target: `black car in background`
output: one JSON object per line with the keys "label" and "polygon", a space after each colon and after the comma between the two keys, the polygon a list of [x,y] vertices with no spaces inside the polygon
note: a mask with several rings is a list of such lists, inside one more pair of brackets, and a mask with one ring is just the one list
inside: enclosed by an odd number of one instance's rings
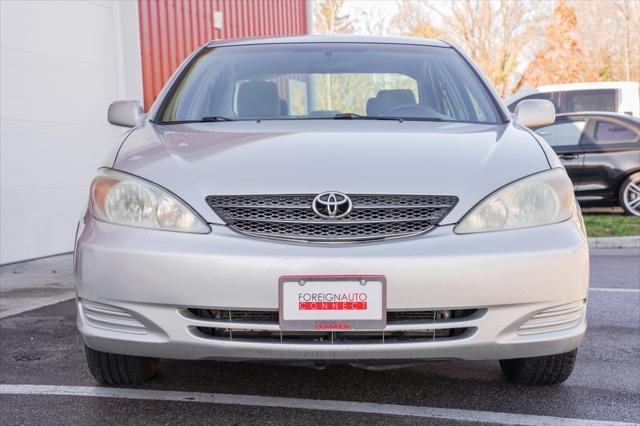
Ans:
{"label": "black car in background", "polygon": [[599,112],[574,113],[558,114],[555,123],[533,129],[551,145],[564,164],[573,182],[577,199],[583,207],[613,206],[620,205],[628,214],[640,216],[640,119],[622,114]]}

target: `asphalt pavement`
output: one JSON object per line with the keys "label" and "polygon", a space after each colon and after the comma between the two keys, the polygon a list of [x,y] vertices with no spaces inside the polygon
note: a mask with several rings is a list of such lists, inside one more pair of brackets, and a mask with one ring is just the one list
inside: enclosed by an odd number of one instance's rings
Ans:
{"label": "asphalt pavement", "polygon": [[[285,366],[204,361],[194,362],[163,360],[160,374],[144,386],[114,389],[98,387],[86,369],[82,341],[75,327],[75,307],[72,299],[0,319],[0,424],[204,424],[460,424],[465,422],[575,425],[617,422],[640,423],[640,252],[636,250],[592,250],[590,287],[588,312],[588,333],[580,348],[574,374],[562,385],[551,387],[534,387],[511,384],[505,380],[496,362],[439,361],[395,370],[373,371],[344,366],[330,366],[323,370]],[[4,267],[5,278],[14,273]]]}

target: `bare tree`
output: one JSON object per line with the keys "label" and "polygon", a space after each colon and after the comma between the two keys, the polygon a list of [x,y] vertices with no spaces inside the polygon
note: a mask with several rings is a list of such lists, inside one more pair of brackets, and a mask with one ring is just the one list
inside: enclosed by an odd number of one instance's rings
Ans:
{"label": "bare tree", "polygon": [[451,2],[450,13],[442,14],[442,35],[460,46],[487,75],[501,95],[509,94],[518,80],[517,75],[519,62],[534,53],[541,41],[536,38],[536,33],[543,25],[545,3],[522,0],[460,0]]}
{"label": "bare tree", "polygon": [[577,20],[576,37],[584,53],[582,57],[584,68],[597,75],[598,80],[640,80],[640,0],[626,0],[606,1],[596,0],[588,2],[572,0],[568,2],[575,9]]}
{"label": "bare tree", "polygon": [[544,43],[527,69],[519,85],[536,85],[585,81],[638,80],[640,76],[640,4],[638,0],[593,1],[559,0],[555,6],[553,15],[545,34]]}
{"label": "bare tree", "polygon": [[429,38],[438,38],[441,30],[434,25],[433,13],[430,9],[426,1],[414,0],[397,0],[398,11],[391,21],[391,25],[390,32],[400,35],[407,36]]}
{"label": "bare tree", "polygon": [[387,17],[371,3],[366,7],[357,3],[355,18],[344,12],[345,0],[314,0],[315,31],[321,33],[351,33],[357,31],[381,35],[386,33],[429,38],[444,38],[459,46],[485,72],[500,94],[504,96],[524,85],[536,85],[562,82],[600,80],[640,80],[640,0],[451,0],[447,7],[442,7],[443,0],[397,0],[397,14]]}
{"label": "bare tree", "polygon": [[348,14],[344,14],[342,10],[345,2],[344,0],[317,0],[313,2],[314,24],[314,32],[322,34],[346,34],[353,33],[354,29],[353,24],[353,20]]}
{"label": "bare tree", "polygon": [[537,86],[543,84],[551,84],[566,83],[593,79],[589,72],[582,64],[584,54],[576,38],[577,19],[575,9],[564,1],[560,0],[555,6],[552,21],[546,31],[543,47],[537,52],[535,58],[529,65],[519,85],[526,85]]}
{"label": "bare tree", "polygon": [[366,8],[358,7],[358,11],[359,15],[358,20],[363,27],[364,33],[372,35],[384,35],[388,33],[388,27],[387,18],[380,10],[373,8]]}

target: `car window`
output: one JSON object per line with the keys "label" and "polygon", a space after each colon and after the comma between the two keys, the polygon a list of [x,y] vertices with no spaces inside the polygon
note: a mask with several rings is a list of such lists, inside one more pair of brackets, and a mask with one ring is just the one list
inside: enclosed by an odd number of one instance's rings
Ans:
{"label": "car window", "polygon": [[572,121],[557,123],[539,128],[534,131],[543,137],[552,147],[561,146],[566,146],[577,145],[580,143],[580,139],[586,123],[586,120],[575,120],[577,121]]}
{"label": "car window", "polygon": [[[527,96],[511,104],[508,108],[510,112],[514,113],[518,103],[519,103],[523,100],[535,99],[539,99],[548,100],[554,102],[555,106],[554,97],[555,92],[550,92],[548,93],[538,93]],[[557,104],[556,106],[556,111],[557,109]]]}
{"label": "car window", "polygon": [[[397,104],[407,104],[412,105],[420,102],[417,83],[415,79],[405,75],[394,73],[310,73],[302,76],[298,74],[285,74],[272,77],[265,80],[274,84],[277,90],[280,100],[282,116],[293,116],[316,115],[320,112],[329,111],[336,113],[346,111],[362,115],[378,115],[384,107],[384,100],[378,100],[380,91],[383,97],[396,94],[400,98]],[[251,80],[236,81],[234,93],[234,115],[239,115],[238,107],[238,96],[243,85]],[[332,90],[343,94],[340,96],[331,96]],[[368,101],[375,98],[379,103]],[[308,100],[314,99],[313,106]]]}
{"label": "car window", "polygon": [[617,111],[616,98],[616,89],[608,89],[604,90],[569,91],[562,94],[563,98],[562,107],[560,112],[572,112],[595,111],[604,111],[613,112]]}
{"label": "car window", "polygon": [[634,142],[638,140],[638,134],[632,129],[620,124],[606,121],[597,121],[595,125],[595,139],[596,143]]}
{"label": "car window", "polygon": [[234,120],[277,120],[334,118],[338,113],[348,113],[371,117],[386,117],[497,124],[502,119],[489,92],[467,62],[453,49],[429,46],[362,43],[296,43],[230,46],[203,49],[188,66],[170,89],[158,112],[159,121],[164,123],[176,121],[198,121],[205,117],[222,117]]}

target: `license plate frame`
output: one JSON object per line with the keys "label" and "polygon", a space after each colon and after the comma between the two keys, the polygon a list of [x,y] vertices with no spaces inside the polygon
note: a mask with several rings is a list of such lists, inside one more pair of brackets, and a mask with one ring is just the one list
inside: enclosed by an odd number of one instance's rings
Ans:
{"label": "license plate frame", "polygon": [[[287,275],[279,277],[278,288],[278,299],[279,325],[282,331],[330,331],[381,330],[386,327],[387,298],[386,293],[387,288],[386,277],[382,275],[370,275],[359,274],[355,275]],[[307,289],[315,289],[322,288],[322,284],[326,284],[330,287],[339,288],[344,285],[343,289],[352,290],[366,288],[367,301],[371,294],[380,301],[379,309],[376,303],[370,307],[367,303],[365,310],[361,305],[355,308],[329,309],[331,318],[322,318],[322,314],[316,318],[292,318],[292,315],[287,315],[290,309],[285,312],[285,285],[291,286],[296,283],[298,292],[304,287],[308,285]],[[359,311],[366,310],[367,318],[354,318],[352,311]],[[305,302],[298,302],[298,308],[293,310],[297,316],[302,310],[300,304]],[[317,309],[313,306],[309,311],[325,311],[325,309]],[[378,296],[372,287],[378,287],[380,292]]]}

